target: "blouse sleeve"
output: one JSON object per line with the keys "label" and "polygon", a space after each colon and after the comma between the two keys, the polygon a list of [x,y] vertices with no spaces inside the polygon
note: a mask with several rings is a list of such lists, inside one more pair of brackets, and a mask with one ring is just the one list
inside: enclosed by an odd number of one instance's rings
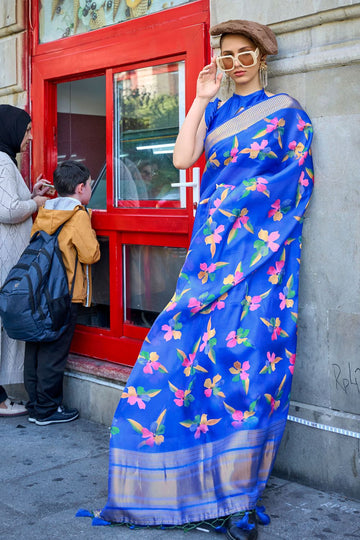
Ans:
{"label": "blouse sleeve", "polygon": [[18,185],[16,175],[10,164],[2,164],[0,167],[0,223],[11,224],[21,223],[33,214],[37,209],[36,202],[30,198],[30,191],[29,194],[29,198],[24,200],[20,195],[18,191]]}
{"label": "blouse sleeve", "polygon": [[213,102],[209,102],[209,103],[206,108],[205,113],[205,121],[208,131],[209,129],[219,106],[219,102],[220,102],[219,98],[216,98]]}

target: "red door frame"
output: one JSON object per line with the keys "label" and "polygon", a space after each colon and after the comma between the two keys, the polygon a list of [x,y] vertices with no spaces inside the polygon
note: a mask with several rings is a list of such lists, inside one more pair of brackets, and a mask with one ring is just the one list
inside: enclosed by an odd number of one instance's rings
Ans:
{"label": "red door frame", "polygon": [[32,65],[32,113],[34,139],[33,148],[33,178],[42,173],[50,179],[57,161],[56,118],[56,84],[60,82],[106,74],[106,130],[107,134],[106,151],[108,190],[107,211],[93,211],[93,225],[99,235],[109,237],[110,264],[110,330],[80,326],[77,327],[72,345],[73,352],[124,364],[133,365],[148,330],[123,324],[122,285],[122,244],[161,245],[187,247],[191,235],[192,217],[192,192],[187,189],[187,209],[121,209],[112,207],[112,192],[113,80],[113,73],[155,64],[185,60],[185,83],[186,111],[190,107],[195,91],[197,75],[209,56],[208,39],[209,13],[208,0],[198,0],[192,3],[155,14],[84,34],[45,44],[37,44],[38,19],[34,26]]}

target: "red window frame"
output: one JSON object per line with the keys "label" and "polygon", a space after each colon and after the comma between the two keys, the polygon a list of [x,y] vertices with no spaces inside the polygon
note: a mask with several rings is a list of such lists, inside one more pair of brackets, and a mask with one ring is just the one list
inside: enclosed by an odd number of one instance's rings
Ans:
{"label": "red window frame", "polygon": [[[185,91],[187,112],[195,94],[197,76],[204,63],[209,57],[208,37],[209,17],[208,0],[198,0],[189,4],[83,34],[44,44],[37,43],[38,29],[38,8],[33,14],[35,19],[32,43],[32,63],[31,110],[34,136],[32,178],[41,173],[50,179],[57,161],[56,118],[56,85],[60,82],[101,75],[106,75],[106,122],[107,202],[107,211],[93,211],[93,225],[99,236],[109,237],[110,277],[110,329],[77,326],[71,351],[132,366],[149,329],[123,324],[122,291],[123,287],[122,248],[123,244],[131,244],[187,247],[190,239],[193,217],[192,192],[187,188],[187,207],[183,209],[170,209],[113,208],[113,173],[112,169],[113,135],[113,76],[116,72],[183,60],[186,64]],[[126,47],[120,47],[120,43],[126,43]],[[191,180],[187,171],[187,181]]]}

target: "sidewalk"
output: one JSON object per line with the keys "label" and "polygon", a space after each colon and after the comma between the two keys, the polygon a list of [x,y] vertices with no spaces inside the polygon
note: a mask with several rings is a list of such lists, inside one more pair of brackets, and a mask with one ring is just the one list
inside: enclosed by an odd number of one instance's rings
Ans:
{"label": "sidewalk", "polygon": [[[51,540],[61,539],[112,540],[116,539],[147,540],[170,538],[176,540],[208,540],[226,538],[214,532],[172,530],[170,532],[146,529],[132,531],[124,527],[92,527],[90,518],[74,518],[78,508],[99,509],[105,504],[107,495],[108,444],[109,431],[106,427],[80,419],[69,424],[40,427],[29,423],[26,417],[8,419],[0,418],[1,463],[0,474],[0,540]],[[360,478],[359,483],[359,501],[351,500],[336,494],[323,492],[272,476],[262,501],[271,517],[271,524],[266,527],[260,527],[259,540],[360,539]]]}

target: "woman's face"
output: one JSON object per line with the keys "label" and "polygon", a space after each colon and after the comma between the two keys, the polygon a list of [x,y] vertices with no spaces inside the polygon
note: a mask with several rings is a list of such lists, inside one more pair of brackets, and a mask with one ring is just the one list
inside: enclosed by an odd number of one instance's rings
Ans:
{"label": "woman's face", "polygon": [[[233,68],[231,71],[227,71],[227,75],[235,82],[236,90],[243,91],[245,90],[248,93],[261,89],[259,78],[259,69],[262,56],[260,52],[255,65],[250,67],[242,67],[237,59],[235,59]],[[221,56],[230,55],[236,57],[237,54],[243,52],[256,50],[256,45],[248,38],[239,34],[228,34],[223,37],[221,44]]]}
{"label": "woman's face", "polygon": [[29,142],[29,141],[33,139],[31,131],[32,127],[31,121],[27,127],[26,131],[20,146],[20,151],[23,152],[26,150]]}

